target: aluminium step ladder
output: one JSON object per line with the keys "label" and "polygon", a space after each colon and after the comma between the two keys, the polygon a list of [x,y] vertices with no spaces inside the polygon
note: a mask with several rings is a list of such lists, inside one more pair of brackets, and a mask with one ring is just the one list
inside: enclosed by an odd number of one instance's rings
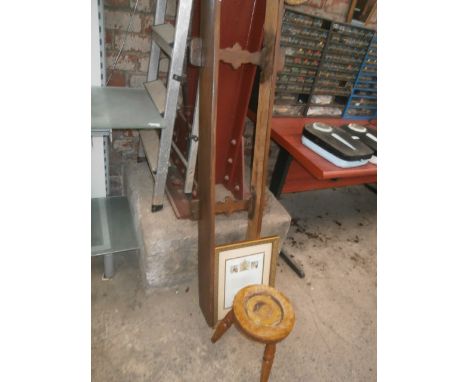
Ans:
{"label": "aluminium step ladder", "polygon": [[[167,178],[171,148],[180,157],[181,161],[187,169],[184,190],[187,195],[192,193],[198,145],[198,139],[190,139],[190,145],[188,159],[185,159],[180,151],[172,140],[178,105],[180,89],[183,73],[186,48],[192,10],[193,0],[178,0],[175,28],[171,23],[165,23],[167,0],[157,0],[156,5],[149,64],[147,77],[147,81],[144,85],[162,116],[166,125],[166,129],[160,129],[160,137],[157,130],[140,130],[140,140],[137,160],[141,161],[145,156],[154,179],[154,185],[151,211],[155,212],[162,209],[164,193]],[[161,50],[171,60],[166,85],[158,78]],[[198,91],[191,136],[198,137],[198,101]]]}

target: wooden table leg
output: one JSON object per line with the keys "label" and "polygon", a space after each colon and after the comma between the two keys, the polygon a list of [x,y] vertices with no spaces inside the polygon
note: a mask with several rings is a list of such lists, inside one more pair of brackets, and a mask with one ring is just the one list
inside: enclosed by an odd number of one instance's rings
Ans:
{"label": "wooden table leg", "polygon": [[269,377],[273,362],[276,349],[276,344],[274,343],[272,344],[267,344],[265,348],[262,366],[260,382],[268,382]]}
{"label": "wooden table leg", "polygon": [[234,314],[232,310],[223,318],[223,319],[218,325],[216,328],[214,333],[211,339],[212,343],[215,343],[230,327],[234,321]]}

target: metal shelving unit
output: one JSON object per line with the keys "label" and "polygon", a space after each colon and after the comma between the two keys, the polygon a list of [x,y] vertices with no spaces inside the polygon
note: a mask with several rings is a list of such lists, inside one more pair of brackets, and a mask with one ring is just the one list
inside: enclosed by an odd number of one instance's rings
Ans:
{"label": "metal shelving unit", "polygon": [[374,119],[377,115],[377,35],[375,34],[368,48],[368,50],[360,68],[358,75],[344,112],[343,117],[349,119]]}

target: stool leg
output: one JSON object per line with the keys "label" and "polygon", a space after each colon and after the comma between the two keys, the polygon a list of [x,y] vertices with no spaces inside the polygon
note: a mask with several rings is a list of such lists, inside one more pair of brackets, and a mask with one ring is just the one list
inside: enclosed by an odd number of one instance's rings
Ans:
{"label": "stool leg", "polygon": [[268,382],[269,377],[273,362],[276,349],[276,344],[274,343],[272,344],[267,344],[265,348],[263,359],[261,374],[261,378],[260,381],[263,382]]}
{"label": "stool leg", "polygon": [[223,318],[223,319],[218,325],[216,328],[214,333],[211,339],[212,343],[215,343],[230,327],[234,321],[234,314],[232,310]]}

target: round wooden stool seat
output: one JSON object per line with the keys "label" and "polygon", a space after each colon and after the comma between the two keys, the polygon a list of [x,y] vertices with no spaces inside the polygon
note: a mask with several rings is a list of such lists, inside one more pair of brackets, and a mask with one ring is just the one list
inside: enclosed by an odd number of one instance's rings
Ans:
{"label": "round wooden stool seat", "polygon": [[244,288],[239,291],[234,298],[233,307],[221,321],[217,326],[211,340],[214,344],[228,329],[235,322],[244,333],[256,341],[266,344],[263,359],[260,381],[264,382],[268,381],[276,349],[276,344],[289,335],[293,328],[295,321],[295,315],[291,303],[282,293],[271,287],[263,285],[252,285]]}
{"label": "round wooden stool seat", "polygon": [[233,302],[233,310],[236,321],[243,331],[254,339],[264,343],[275,343],[280,341],[287,337],[292,330],[295,322],[295,315],[291,304],[287,298],[279,291],[271,287],[264,285],[252,285],[241,289],[236,295]]}

